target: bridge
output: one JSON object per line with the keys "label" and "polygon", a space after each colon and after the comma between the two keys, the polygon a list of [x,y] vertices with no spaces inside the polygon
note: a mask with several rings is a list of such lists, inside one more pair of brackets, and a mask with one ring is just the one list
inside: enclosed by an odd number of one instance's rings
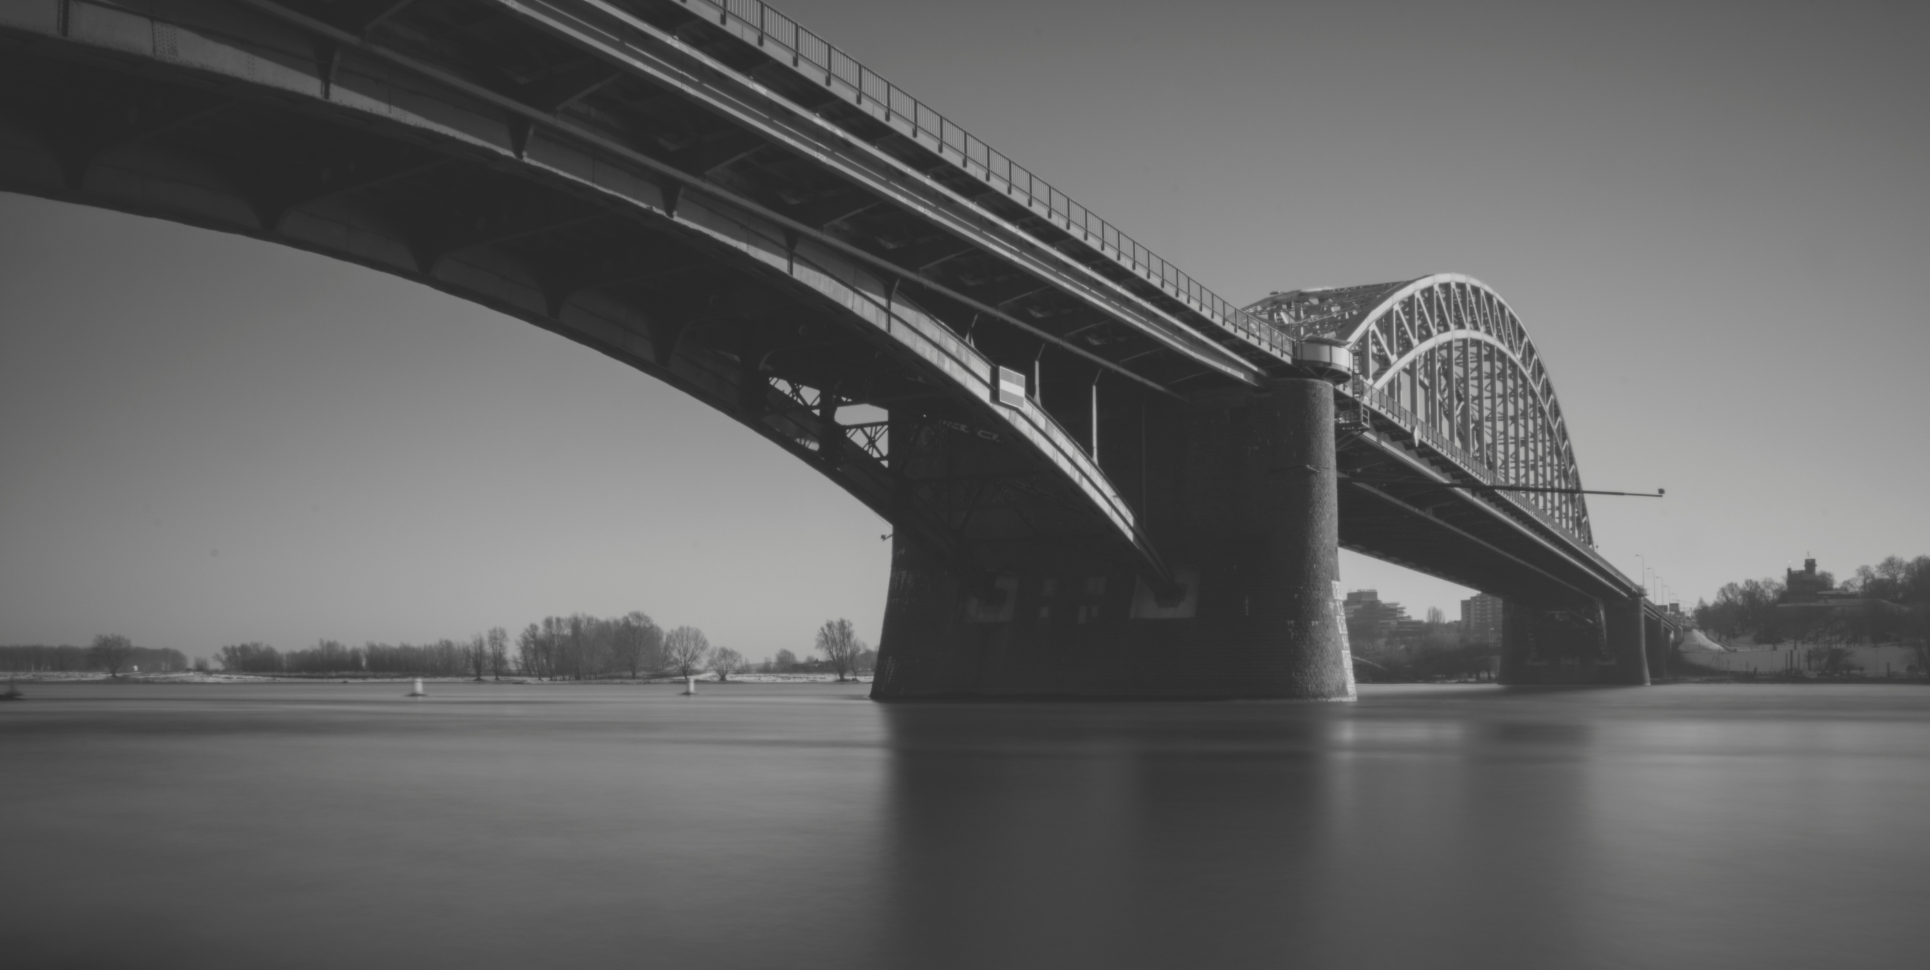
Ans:
{"label": "bridge", "polygon": [[1476,279],[1443,274],[1379,285],[1281,292],[1245,306],[1225,300],[1088,209],[773,8],[741,0],[0,0],[0,189],[197,225],[328,255],[427,285],[567,337],[697,397],[812,466],[892,523],[893,560],[874,696],[1351,697],[1336,550],[1342,546],[1506,598],[1503,679],[1515,683],[1646,683],[1666,617],[1596,551],[1571,441],[1548,369],[1507,302]]}

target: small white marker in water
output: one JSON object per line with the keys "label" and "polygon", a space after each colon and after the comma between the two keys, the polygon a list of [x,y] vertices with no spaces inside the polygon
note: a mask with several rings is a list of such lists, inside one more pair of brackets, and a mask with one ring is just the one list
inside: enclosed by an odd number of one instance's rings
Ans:
{"label": "small white marker in water", "polygon": [[686,689],[683,693],[683,696],[692,696],[696,694],[694,676],[686,676]]}
{"label": "small white marker in water", "polygon": [[413,697],[426,697],[426,691],[422,679],[418,676],[414,681],[413,690],[406,696]]}

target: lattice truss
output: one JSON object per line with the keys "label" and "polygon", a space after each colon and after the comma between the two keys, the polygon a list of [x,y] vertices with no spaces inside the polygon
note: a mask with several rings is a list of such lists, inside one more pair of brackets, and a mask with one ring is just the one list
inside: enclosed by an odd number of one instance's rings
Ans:
{"label": "lattice truss", "polygon": [[785,379],[772,377],[767,379],[768,385],[784,396],[786,406],[778,409],[781,416],[805,415],[816,420],[806,424],[799,424],[785,429],[798,446],[808,451],[830,456],[825,443],[821,438],[827,434],[840,433],[863,454],[883,465],[889,458],[889,422],[881,420],[841,425],[836,419],[839,407],[859,402],[840,399],[819,389]]}
{"label": "lattice truss", "polygon": [[[1442,274],[1400,283],[1277,293],[1248,309],[1298,339],[1322,336],[1343,340],[1351,347],[1356,378],[1347,389],[1360,401],[1413,430],[1430,445],[1445,439],[1447,456],[1495,484],[1578,489],[1582,487],[1570,439],[1550,375],[1520,321],[1503,299],[1479,281],[1457,274]],[[1541,492],[1507,492],[1506,497],[1537,510],[1585,542],[1593,543],[1588,514],[1583,495]]]}

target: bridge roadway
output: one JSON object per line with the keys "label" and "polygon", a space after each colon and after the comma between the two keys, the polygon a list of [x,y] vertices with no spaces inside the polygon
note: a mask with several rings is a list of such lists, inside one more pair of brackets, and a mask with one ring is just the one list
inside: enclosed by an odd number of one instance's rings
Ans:
{"label": "bridge roadway", "polygon": [[1375,286],[1279,293],[1246,307],[1229,303],[1066,196],[774,9],[737,0],[0,0],[0,189],[183,222],[330,255],[438,288],[575,340],[697,397],[806,461],[894,524],[894,560],[875,696],[1351,696],[1334,549],[1337,544],[1507,598],[1505,678],[1518,682],[1647,682],[1648,656],[1668,632],[1635,583],[1596,553],[1572,448],[1548,372],[1512,309],[1478,280],[1447,274]]}

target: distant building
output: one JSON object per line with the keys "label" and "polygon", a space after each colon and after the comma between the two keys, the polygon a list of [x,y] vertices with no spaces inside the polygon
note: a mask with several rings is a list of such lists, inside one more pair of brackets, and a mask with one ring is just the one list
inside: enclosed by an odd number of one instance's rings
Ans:
{"label": "distant building", "polygon": [[1460,607],[1461,628],[1464,639],[1470,642],[1500,644],[1502,637],[1503,599],[1482,593],[1461,601]]}
{"label": "distant building", "polygon": [[1863,597],[1858,591],[1834,588],[1834,579],[1828,572],[1818,572],[1815,558],[1805,558],[1803,570],[1786,569],[1785,592],[1776,607],[1793,615],[1811,619],[1858,614],[1899,614],[1907,612],[1905,608],[1879,599]]}
{"label": "distant building", "polygon": [[1811,603],[1831,597],[1831,594],[1842,595],[1833,590],[1833,578],[1827,573],[1818,573],[1815,558],[1805,558],[1803,571],[1787,569],[1783,602],[1792,604]]}
{"label": "distant building", "polygon": [[1356,590],[1348,593],[1343,604],[1350,642],[1359,648],[1372,648],[1383,643],[1401,622],[1406,621],[1405,609],[1400,604],[1380,601],[1376,590]]}
{"label": "distant building", "polygon": [[1422,620],[1408,618],[1396,621],[1386,636],[1389,642],[1402,647],[1411,648],[1424,645],[1434,625]]}

